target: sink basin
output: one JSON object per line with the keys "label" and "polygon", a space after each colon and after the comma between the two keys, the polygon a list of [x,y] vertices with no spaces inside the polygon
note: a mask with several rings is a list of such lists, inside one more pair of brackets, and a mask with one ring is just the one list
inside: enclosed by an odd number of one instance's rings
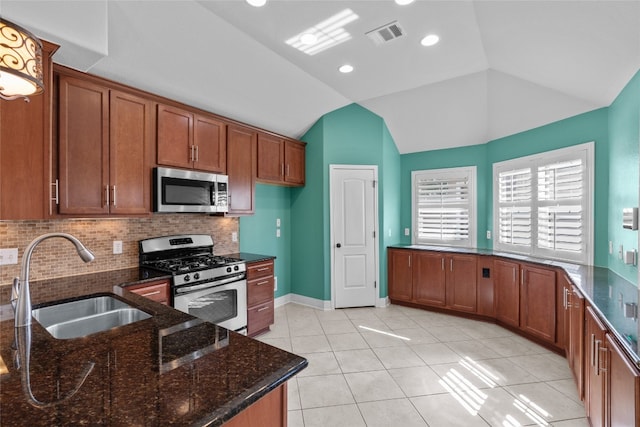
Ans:
{"label": "sink basin", "polygon": [[114,297],[102,295],[38,308],[32,310],[32,316],[56,339],[68,339],[84,337],[89,335],[150,318],[150,314],[133,307]]}

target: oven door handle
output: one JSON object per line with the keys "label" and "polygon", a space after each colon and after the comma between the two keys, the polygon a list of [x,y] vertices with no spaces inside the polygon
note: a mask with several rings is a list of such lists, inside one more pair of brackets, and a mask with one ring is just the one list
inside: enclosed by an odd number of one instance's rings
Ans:
{"label": "oven door handle", "polygon": [[222,285],[233,282],[236,282],[244,279],[244,274],[240,275],[229,277],[222,279],[199,284],[191,286],[182,286],[175,289],[175,294],[181,294],[188,293],[203,289],[216,287]]}

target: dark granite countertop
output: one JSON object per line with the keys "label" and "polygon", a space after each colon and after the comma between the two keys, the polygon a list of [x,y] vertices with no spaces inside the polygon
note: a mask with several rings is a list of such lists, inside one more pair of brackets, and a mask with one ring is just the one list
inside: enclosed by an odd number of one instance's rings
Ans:
{"label": "dark granite countertop", "polygon": [[595,308],[601,318],[617,338],[633,362],[640,368],[640,353],[638,347],[638,334],[639,328],[638,319],[624,317],[624,303],[638,303],[638,287],[607,268],[583,265],[543,259],[524,255],[483,249],[460,248],[424,245],[394,245],[389,248],[437,251],[451,253],[472,254],[499,257],[551,267],[562,269],[567,275],[571,282],[578,287],[590,305]]}
{"label": "dark granite countertop", "polygon": [[257,262],[269,260],[277,258],[275,256],[258,254],[243,252],[237,252],[239,253],[226,254],[226,256],[242,259],[246,262]]}
{"label": "dark granite countertop", "polygon": [[[63,340],[54,339],[35,319],[31,327],[30,378],[33,399],[29,398],[23,387],[23,369],[17,369],[12,348],[15,330],[10,305],[3,306],[0,327],[0,422],[3,426],[110,425],[141,425],[148,426],[171,425],[220,425],[304,369],[308,362],[303,358],[201,320],[127,291],[115,285],[138,280],[138,268],[31,283],[34,306],[64,298],[77,299],[84,295],[108,292],[153,315],[148,319],[82,338]],[[73,390],[91,361],[95,365],[78,391],[64,402],[52,403]],[[42,404],[33,406],[34,399]]]}

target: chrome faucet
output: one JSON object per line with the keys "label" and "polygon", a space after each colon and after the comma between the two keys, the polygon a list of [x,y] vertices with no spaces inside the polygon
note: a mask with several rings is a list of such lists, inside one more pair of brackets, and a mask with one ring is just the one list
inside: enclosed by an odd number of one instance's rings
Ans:
{"label": "chrome faucet", "polygon": [[91,262],[94,258],[93,253],[86,248],[77,238],[69,234],[63,233],[48,233],[40,236],[33,240],[26,248],[22,260],[20,277],[14,278],[13,283],[11,300],[15,313],[15,327],[31,326],[32,309],[29,285],[29,273],[31,256],[33,251],[38,244],[47,239],[55,237],[60,237],[68,240],[73,243],[78,254],[84,262]]}

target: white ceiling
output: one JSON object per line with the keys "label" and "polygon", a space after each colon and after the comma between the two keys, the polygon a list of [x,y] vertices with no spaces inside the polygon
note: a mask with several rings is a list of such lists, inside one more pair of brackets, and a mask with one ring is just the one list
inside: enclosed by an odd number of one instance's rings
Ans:
{"label": "white ceiling", "polygon": [[[55,61],[293,137],[300,137],[320,116],[355,101],[384,118],[401,154],[482,143],[608,105],[640,68],[640,1],[455,1],[419,1],[400,7],[391,0],[364,1],[269,0],[265,7],[253,8],[241,0],[123,1],[32,1],[0,0],[0,15],[19,23],[43,37],[62,45]],[[310,57],[284,44],[285,40],[347,8],[352,9],[360,18],[344,27],[353,36],[349,41]],[[383,45],[376,45],[364,33],[396,20],[406,35]],[[418,43],[426,33],[438,33],[440,44],[427,49]],[[356,71],[345,75],[336,70],[343,62],[352,64]]]}

